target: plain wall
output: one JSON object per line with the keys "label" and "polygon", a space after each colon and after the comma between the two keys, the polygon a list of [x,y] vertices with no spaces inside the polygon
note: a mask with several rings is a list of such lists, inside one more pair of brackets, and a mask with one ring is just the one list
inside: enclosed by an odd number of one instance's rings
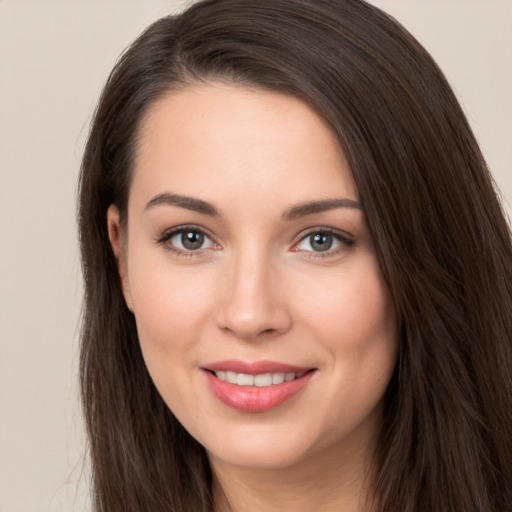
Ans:
{"label": "plain wall", "polygon": [[[144,0],[100,1],[0,0],[0,453],[0,512],[88,512],[88,471],[83,462],[85,447],[76,383],[81,282],[75,223],[76,178],[88,124],[104,80],[120,52],[150,22],[184,4],[180,1]],[[512,94],[512,2],[508,0],[378,0],[373,1],[402,21],[436,58],[457,92],[511,212],[512,194]]]}

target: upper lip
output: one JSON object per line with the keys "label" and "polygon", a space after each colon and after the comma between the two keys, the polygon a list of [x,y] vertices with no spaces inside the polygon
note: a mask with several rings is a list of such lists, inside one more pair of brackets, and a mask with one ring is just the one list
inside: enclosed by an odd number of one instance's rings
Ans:
{"label": "upper lip", "polygon": [[204,369],[216,372],[219,371],[231,371],[237,373],[252,375],[271,373],[302,373],[314,368],[311,367],[307,367],[288,364],[280,362],[266,360],[254,361],[251,362],[238,360],[225,360],[209,363],[203,366]]}

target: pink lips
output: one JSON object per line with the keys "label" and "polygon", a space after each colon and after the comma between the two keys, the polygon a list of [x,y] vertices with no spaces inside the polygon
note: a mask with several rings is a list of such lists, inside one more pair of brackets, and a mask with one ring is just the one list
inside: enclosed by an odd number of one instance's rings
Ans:
{"label": "pink lips", "polygon": [[[230,360],[207,364],[203,369],[209,386],[215,396],[226,405],[237,410],[247,412],[263,412],[277,407],[292,398],[307,385],[314,373],[312,368],[289,365],[270,361],[246,362]],[[211,372],[229,371],[241,374],[256,375],[270,373],[294,373],[303,375],[293,380],[269,386],[261,387],[236,385],[220,379]]]}

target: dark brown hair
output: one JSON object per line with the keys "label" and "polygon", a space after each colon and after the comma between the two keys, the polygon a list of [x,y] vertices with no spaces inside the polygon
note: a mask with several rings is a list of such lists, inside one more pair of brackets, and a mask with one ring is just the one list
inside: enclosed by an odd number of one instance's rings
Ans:
{"label": "dark brown hair", "polygon": [[134,319],[124,302],[115,259],[108,240],[106,213],[110,204],[118,205],[124,220],[138,128],[149,106],[171,90],[211,80],[222,80],[294,95],[307,103],[332,126],[348,158],[375,244],[378,260],[392,297],[400,323],[399,360],[386,395],[384,424],[375,456],[374,496],[378,512],[504,512],[512,509],[512,251],[510,231],[498,201],[489,172],[464,115],[442,73],[425,50],[395,20],[360,0],[206,0],[194,4],[180,15],[163,18],[149,27],[122,56],[109,78],[96,111],[82,163],[80,181],[79,228],[85,289],[82,332],[81,383],[92,465],[96,512],[211,511],[211,472],[204,449],[183,429],[156,391],[142,359]]}

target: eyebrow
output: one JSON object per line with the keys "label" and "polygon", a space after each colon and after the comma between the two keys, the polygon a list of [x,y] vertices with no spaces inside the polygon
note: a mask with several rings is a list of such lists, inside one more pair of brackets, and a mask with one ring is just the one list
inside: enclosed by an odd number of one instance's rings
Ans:
{"label": "eyebrow", "polygon": [[350,208],[362,210],[362,206],[359,201],[346,198],[335,198],[308,202],[292,207],[283,214],[283,220],[289,221],[309,215],[320,213],[339,208]]}
{"label": "eyebrow", "polygon": [[186,196],[167,193],[162,193],[151,199],[145,206],[145,210],[147,210],[160,205],[169,205],[176,206],[210,216],[219,216],[219,212],[212,204],[202,200]]}
{"label": "eyebrow", "polygon": [[[284,212],[282,219],[286,221],[294,220],[302,217],[327,211],[339,208],[350,208],[362,210],[362,206],[359,201],[346,198],[333,198],[330,199],[306,202],[295,206]],[[176,194],[162,193],[151,199],[145,206],[145,211],[160,205],[167,205],[176,206],[210,216],[220,216],[219,212],[210,202],[195,198]]]}

